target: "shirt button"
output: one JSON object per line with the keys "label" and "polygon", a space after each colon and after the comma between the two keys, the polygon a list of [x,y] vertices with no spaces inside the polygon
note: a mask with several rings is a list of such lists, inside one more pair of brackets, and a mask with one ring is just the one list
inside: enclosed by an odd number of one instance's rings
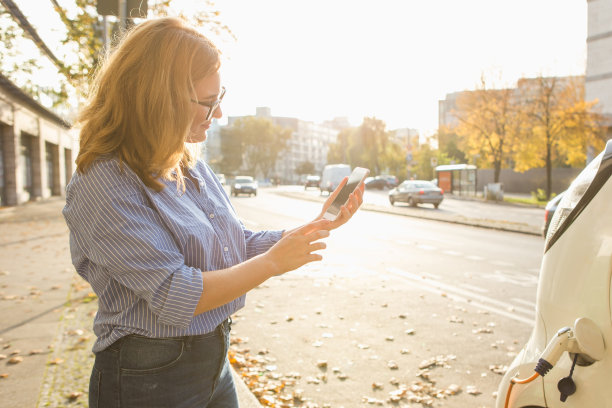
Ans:
{"label": "shirt button", "polygon": [[209,217],[212,219],[213,219],[215,215],[212,213],[208,215],[210,216]]}
{"label": "shirt button", "polygon": [[228,252],[229,248],[226,246],[222,249],[226,252]]}

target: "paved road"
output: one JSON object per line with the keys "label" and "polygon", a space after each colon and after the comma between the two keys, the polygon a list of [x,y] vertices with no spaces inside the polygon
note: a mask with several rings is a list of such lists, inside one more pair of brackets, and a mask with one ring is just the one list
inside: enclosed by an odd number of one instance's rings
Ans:
{"label": "paved road", "polygon": [[[543,246],[541,237],[420,219],[364,210],[342,228],[332,233],[323,261],[271,280],[249,294],[246,308],[237,314],[234,335],[243,340],[236,348],[248,351],[262,363],[253,363],[264,375],[258,377],[260,390],[275,379],[296,383],[269,397],[272,402],[301,389],[303,398],[320,407],[361,406],[364,402],[383,403],[403,385],[421,388],[420,396],[442,395],[457,384],[464,392],[438,399],[435,406],[456,407],[490,407],[501,376],[496,373],[509,363],[528,337],[533,324],[537,278]],[[233,197],[233,202],[247,226],[254,229],[291,227],[311,219],[320,209],[319,202],[299,199],[263,189],[258,197]],[[481,394],[471,395],[468,386],[472,386]],[[421,370],[432,359],[439,362]],[[397,370],[388,366],[393,362],[397,364]]]}

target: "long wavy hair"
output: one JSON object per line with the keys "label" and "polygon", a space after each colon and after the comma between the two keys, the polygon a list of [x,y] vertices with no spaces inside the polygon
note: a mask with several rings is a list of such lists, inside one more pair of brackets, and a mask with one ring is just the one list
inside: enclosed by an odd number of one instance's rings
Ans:
{"label": "long wavy hair", "polygon": [[220,64],[220,52],[209,39],[177,18],[162,18],[144,22],[132,28],[107,55],[97,71],[92,84],[87,104],[80,113],[77,122],[80,126],[80,149],[76,162],[78,171],[84,173],[99,156],[107,154],[117,154],[121,164],[125,163],[138,175],[145,185],[160,192],[165,186],[159,179],[177,180],[177,188],[184,185],[182,168],[194,166],[195,158],[185,145],[193,117],[190,99],[195,95],[194,82],[206,77],[218,71]]}

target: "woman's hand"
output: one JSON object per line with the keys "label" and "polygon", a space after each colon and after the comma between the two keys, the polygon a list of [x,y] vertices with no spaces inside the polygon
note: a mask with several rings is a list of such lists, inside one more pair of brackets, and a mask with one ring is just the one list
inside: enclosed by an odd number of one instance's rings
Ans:
{"label": "woman's hand", "polygon": [[273,275],[279,275],[298,268],[310,262],[322,260],[322,255],[313,252],[327,248],[326,244],[320,240],[329,236],[329,225],[331,221],[323,219],[318,219],[293,230],[286,232],[278,242],[266,252],[265,256],[271,264]]}
{"label": "woman's hand", "polygon": [[[363,195],[365,187],[363,180],[359,185],[350,195],[346,204],[341,207],[339,215],[335,220],[330,222],[326,229],[332,230],[344,224],[354,215],[363,202]],[[339,185],[324,203],[322,210],[315,220],[316,221],[323,219],[323,216],[341,190],[348,181],[348,177],[345,177]]]}

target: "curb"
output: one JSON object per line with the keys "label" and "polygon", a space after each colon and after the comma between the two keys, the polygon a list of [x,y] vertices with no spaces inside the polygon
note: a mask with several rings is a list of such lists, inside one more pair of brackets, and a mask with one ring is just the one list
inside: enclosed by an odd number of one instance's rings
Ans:
{"label": "curb", "polygon": [[[474,219],[461,216],[446,216],[442,214],[438,214],[435,216],[421,212],[417,214],[418,209],[414,209],[414,212],[409,212],[393,207],[383,207],[376,205],[367,203],[362,205],[362,210],[379,212],[430,220],[457,224],[503,231],[520,233],[539,236],[541,235],[540,227],[536,227],[526,224],[513,223],[508,221],[504,221],[483,219]],[[306,195],[297,192],[279,191],[273,193],[283,196],[317,202],[324,202],[326,197],[318,197]]]}

